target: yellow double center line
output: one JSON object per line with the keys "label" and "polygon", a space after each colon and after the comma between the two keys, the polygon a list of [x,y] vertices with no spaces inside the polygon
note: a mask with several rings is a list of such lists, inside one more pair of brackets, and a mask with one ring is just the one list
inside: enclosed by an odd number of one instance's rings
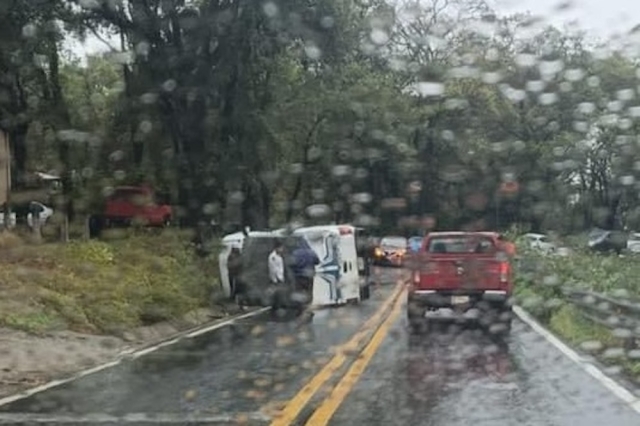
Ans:
{"label": "yellow double center line", "polygon": [[326,425],[344,398],[349,392],[372,358],[381,344],[389,329],[398,316],[402,305],[402,300],[399,296],[404,291],[404,283],[399,281],[392,294],[376,312],[349,341],[338,347],[337,352],[331,360],[292,398],[272,422],[270,426],[288,426],[295,420],[318,390],[342,367],[347,360],[349,354],[353,354],[365,340],[372,328],[378,327],[378,325],[393,304],[393,309],[389,316],[382,322],[364,350],[361,357],[356,360],[347,373],[315,412],[306,424],[311,425]]}

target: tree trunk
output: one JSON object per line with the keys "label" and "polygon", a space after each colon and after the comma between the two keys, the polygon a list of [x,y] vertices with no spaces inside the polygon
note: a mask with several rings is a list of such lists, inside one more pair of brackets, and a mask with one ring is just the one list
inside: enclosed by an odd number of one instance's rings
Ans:
{"label": "tree trunk", "polygon": [[11,183],[13,188],[18,188],[23,184],[26,171],[27,153],[26,140],[29,124],[25,123],[15,126],[9,130],[9,141],[12,159],[11,178]]}

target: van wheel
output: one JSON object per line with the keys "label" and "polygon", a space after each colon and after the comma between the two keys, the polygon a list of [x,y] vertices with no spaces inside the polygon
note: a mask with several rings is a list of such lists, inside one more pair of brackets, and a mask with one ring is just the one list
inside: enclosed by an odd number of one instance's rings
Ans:
{"label": "van wheel", "polygon": [[491,334],[500,335],[510,335],[513,315],[511,306],[503,305],[492,309],[485,315],[482,322],[484,327],[486,327]]}
{"label": "van wheel", "polygon": [[360,300],[365,300],[370,299],[371,295],[371,286],[368,284],[360,288]]}

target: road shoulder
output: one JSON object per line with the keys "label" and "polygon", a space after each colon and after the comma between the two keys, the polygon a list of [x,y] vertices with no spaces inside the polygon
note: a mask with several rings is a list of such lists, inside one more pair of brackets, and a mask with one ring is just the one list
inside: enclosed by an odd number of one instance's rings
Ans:
{"label": "road shoulder", "polygon": [[169,321],[143,327],[139,327],[124,333],[122,337],[93,335],[68,331],[51,332],[39,335],[31,334],[21,331],[4,328],[0,328],[0,363],[3,367],[0,371],[0,398],[5,398],[45,386],[52,381],[58,382],[74,378],[86,371],[92,371],[105,365],[110,366],[120,358],[161,346],[166,342],[171,342],[189,335],[194,335],[256,311],[256,309],[244,311],[224,309],[221,315],[219,310],[201,309],[190,313],[178,321]]}

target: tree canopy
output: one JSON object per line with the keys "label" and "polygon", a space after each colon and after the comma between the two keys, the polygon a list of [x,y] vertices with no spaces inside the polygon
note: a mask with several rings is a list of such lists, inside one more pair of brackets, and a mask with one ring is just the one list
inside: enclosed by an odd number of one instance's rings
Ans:
{"label": "tree canopy", "polygon": [[[64,177],[63,212],[90,214],[101,188],[124,184],[149,183],[171,194],[185,224],[190,226],[206,220],[262,228],[292,221],[345,222],[418,233],[432,217],[439,228],[503,229],[512,225],[569,232],[595,226],[615,228],[640,226],[637,179],[640,168],[634,159],[640,104],[637,99],[638,65],[630,56],[593,47],[583,34],[567,33],[551,26],[532,33],[532,18],[525,15],[500,17],[482,0],[429,1],[253,0],[68,0],[60,2],[11,0],[0,5],[0,125],[9,132],[14,162],[14,182],[18,188],[32,171],[55,171]],[[65,39],[103,36],[119,41],[114,51],[78,59],[65,50]]]}

